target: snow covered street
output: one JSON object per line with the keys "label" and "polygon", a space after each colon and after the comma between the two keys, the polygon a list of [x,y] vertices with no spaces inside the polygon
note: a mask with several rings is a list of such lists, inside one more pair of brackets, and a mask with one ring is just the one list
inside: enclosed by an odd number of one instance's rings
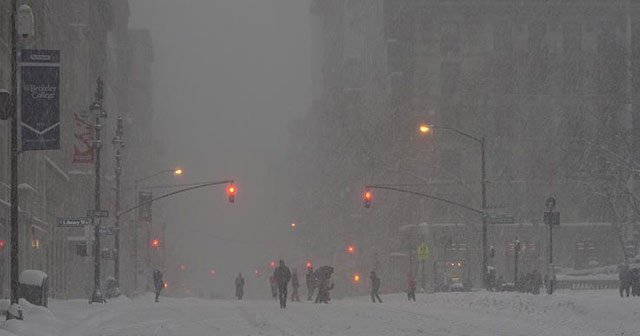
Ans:
{"label": "snow covered street", "polygon": [[619,298],[615,291],[570,291],[552,296],[505,293],[459,293],[419,295],[416,303],[405,302],[403,294],[383,295],[384,304],[372,304],[365,297],[336,300],[328,305],[303,302],[290,304],[288,309],[280,310],[276,301],[251,301],[207,300],[192,298],[163,298],[158,305],[150,295],[133,300],[120,298],[103,305],[87,305],[86,300],[52,301],[50,310],[27,305],[25,321],[4,321],[0,336],[27,335],[31,336],[52,335],[76,336],[217,335],[457,335],[481,336],[486,335],[582,335],[640,335],[640,298]]}

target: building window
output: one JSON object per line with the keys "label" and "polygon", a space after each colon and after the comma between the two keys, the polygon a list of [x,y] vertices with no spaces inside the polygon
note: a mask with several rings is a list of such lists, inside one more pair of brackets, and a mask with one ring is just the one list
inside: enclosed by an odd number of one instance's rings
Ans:
{"label": "building window", "polygon": [[444,21],[441,26],[441,37],[440,46],[441,54],[445,55],[450,54],[455,54],[460,53],[461,49],[461,45],[460,30],[458,23],[454,21]]}
{"label": "building window", "polygon": [[494,25],[493,38],[493,46],[495,51],[500,52],[508,53],[512,51],[513,46],[512,35],[512,28],[511,24],[507,21],[500,21]]}
{"label": "building window", "polygon": [[567,22],[563,25],[562,38],[563,49],[565,53],[576,53],[581,51],[582,47],[582,41],[581,23],[574,21],[570,22]]}
{"label": "building window", "polygon": [[460,63],[452,63],[448,62],[441,64],[440,77],[441,91],[441,95],[452,95],[456,93],[458,89],[458,84],[460,73]]}

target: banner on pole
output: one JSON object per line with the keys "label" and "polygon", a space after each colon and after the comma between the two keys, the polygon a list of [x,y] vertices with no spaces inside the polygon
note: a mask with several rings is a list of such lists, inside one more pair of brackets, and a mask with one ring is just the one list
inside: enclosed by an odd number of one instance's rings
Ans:
{"label": "banner on pole", "polygon": [[59,73],[60,67],[60,52],[56,50],[22,50],[20,57],[20,81],[18,99],[18,105],[20,113],[21,148],[23,151],[60,149],[60,77]]}
{"label": "banner on pole", "polygon": [[74,113],[74,122],[75,126],[74,133],[75,140],[74,141],[72,164],[94,164],[94,155],[93,140],[94,130],[92,125],[88,123],[86,113]]}

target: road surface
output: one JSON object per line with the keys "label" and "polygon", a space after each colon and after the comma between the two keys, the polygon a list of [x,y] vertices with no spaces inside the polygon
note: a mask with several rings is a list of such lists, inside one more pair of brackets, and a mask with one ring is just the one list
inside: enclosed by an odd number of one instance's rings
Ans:
{"label": "road surface", "polygon": [[640,298],[618,298],[616,291],[574,291],[551,296],[507,293],[471,293],[419,294],[417,303],[405,301],[405,296],[398,294],[383,296],[384,304],[373,304],[365,297],[336,300],[326,305],[306,302],[290,303],[288,309],[280,310],[276,301],[253,301],[207,300],[195,298],[162,298],[160,303],[154,303],[151,295],[134,299],[120,298],[103,305],[88,305],[86,300],[53,301],[48,309],[26,305],[26,321],[8,321],[0,329],[0,336],[26,335],[103,336],[137,336],[158,335],[162,336],[221,335],[227,336],[266,335],[434,335],[505,336],[528,335],[580,336],[599,335],[640,335]]}

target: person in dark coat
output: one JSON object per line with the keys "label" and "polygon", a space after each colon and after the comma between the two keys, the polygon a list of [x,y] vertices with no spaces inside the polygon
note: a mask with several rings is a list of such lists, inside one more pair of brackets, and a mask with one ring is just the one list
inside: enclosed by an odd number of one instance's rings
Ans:
{"label": "person in dark coat", "polygon": [[628,265],[624,264],[619,267],[619,293],[621,297],[624,297],[622,292],[626,293],[626,296],[629,297],[630,285],[630,273]]}
{"label": "person in dark coat", "polygon": [[313,267],[308,267],[308,271],[305,276],[305,278],[307,289],[307,297],[308,301],[311,301],[313,297],[314,292],[317,285],[317,279],[313,271]]}
{"label": "person in dark coat", "polygon": [[330,300],[330,296],[329,292],[333,289],[334,285],[331,281],[331,276],[333,273],[333,268],[329,267],[324,270],[324,272],[320,272],[322,268],[316,272],[315,277],[319,281],[318,286],[318,293],[316,297],[315,303],[323,303],[327,304]]}
{"label": "person in dark coat", "polygon": [[159,296],[161,291],[164,287],[163,274],[160,270],[156,269],[153,272],[153,278],[155,293],[155,302],[159,302]]}
{"label": "person in dark coat", "polygon": [[300,301],[299,296],[299,280],[296,269],[293,269],[292,278],[291,280],[292,288],[291,302],[297,301],[298,302]]}
{"label": "person in dark coat", "polygon": [[241,273],[239,273],[237,278],[235,280],[235,294],[238,300],[242,300],[244,291],[243,290],[245,283],[245,279],[243,278]]}
{"label": "person in dark coat", "polygon": [[415,303],[416,299],[415,293],[416,291],[417,283],[415,277],[411,274],[413,273],[409,273],[407,277],[407,293],[408,299],[409,301],[413,300]]}
{"label": "person in dark coat", "polygon": [[631,289],[631,295],[634,296],[640,296],[640,269],[636,268],[634,268],[629,270],[629,281]]}
{"label": "person in dark coat", "polygon": [[279,262],[279,266],[275,269],[274,273],[274,277],[276,284],[277,282],[279,299],[281,308],[286,308],[287,294],[287,288],[288,284],[291,279],[291,272],[282,259]]}
{"label": "person in dark coat", "polygon": [[370,271],[370,277],[371,285],[370,292],[372,301],[375,303],[377,298],[379,303],[383,303],[379,295],[380,285],[381,287],[381,282],[380,280],[374,271]]}

